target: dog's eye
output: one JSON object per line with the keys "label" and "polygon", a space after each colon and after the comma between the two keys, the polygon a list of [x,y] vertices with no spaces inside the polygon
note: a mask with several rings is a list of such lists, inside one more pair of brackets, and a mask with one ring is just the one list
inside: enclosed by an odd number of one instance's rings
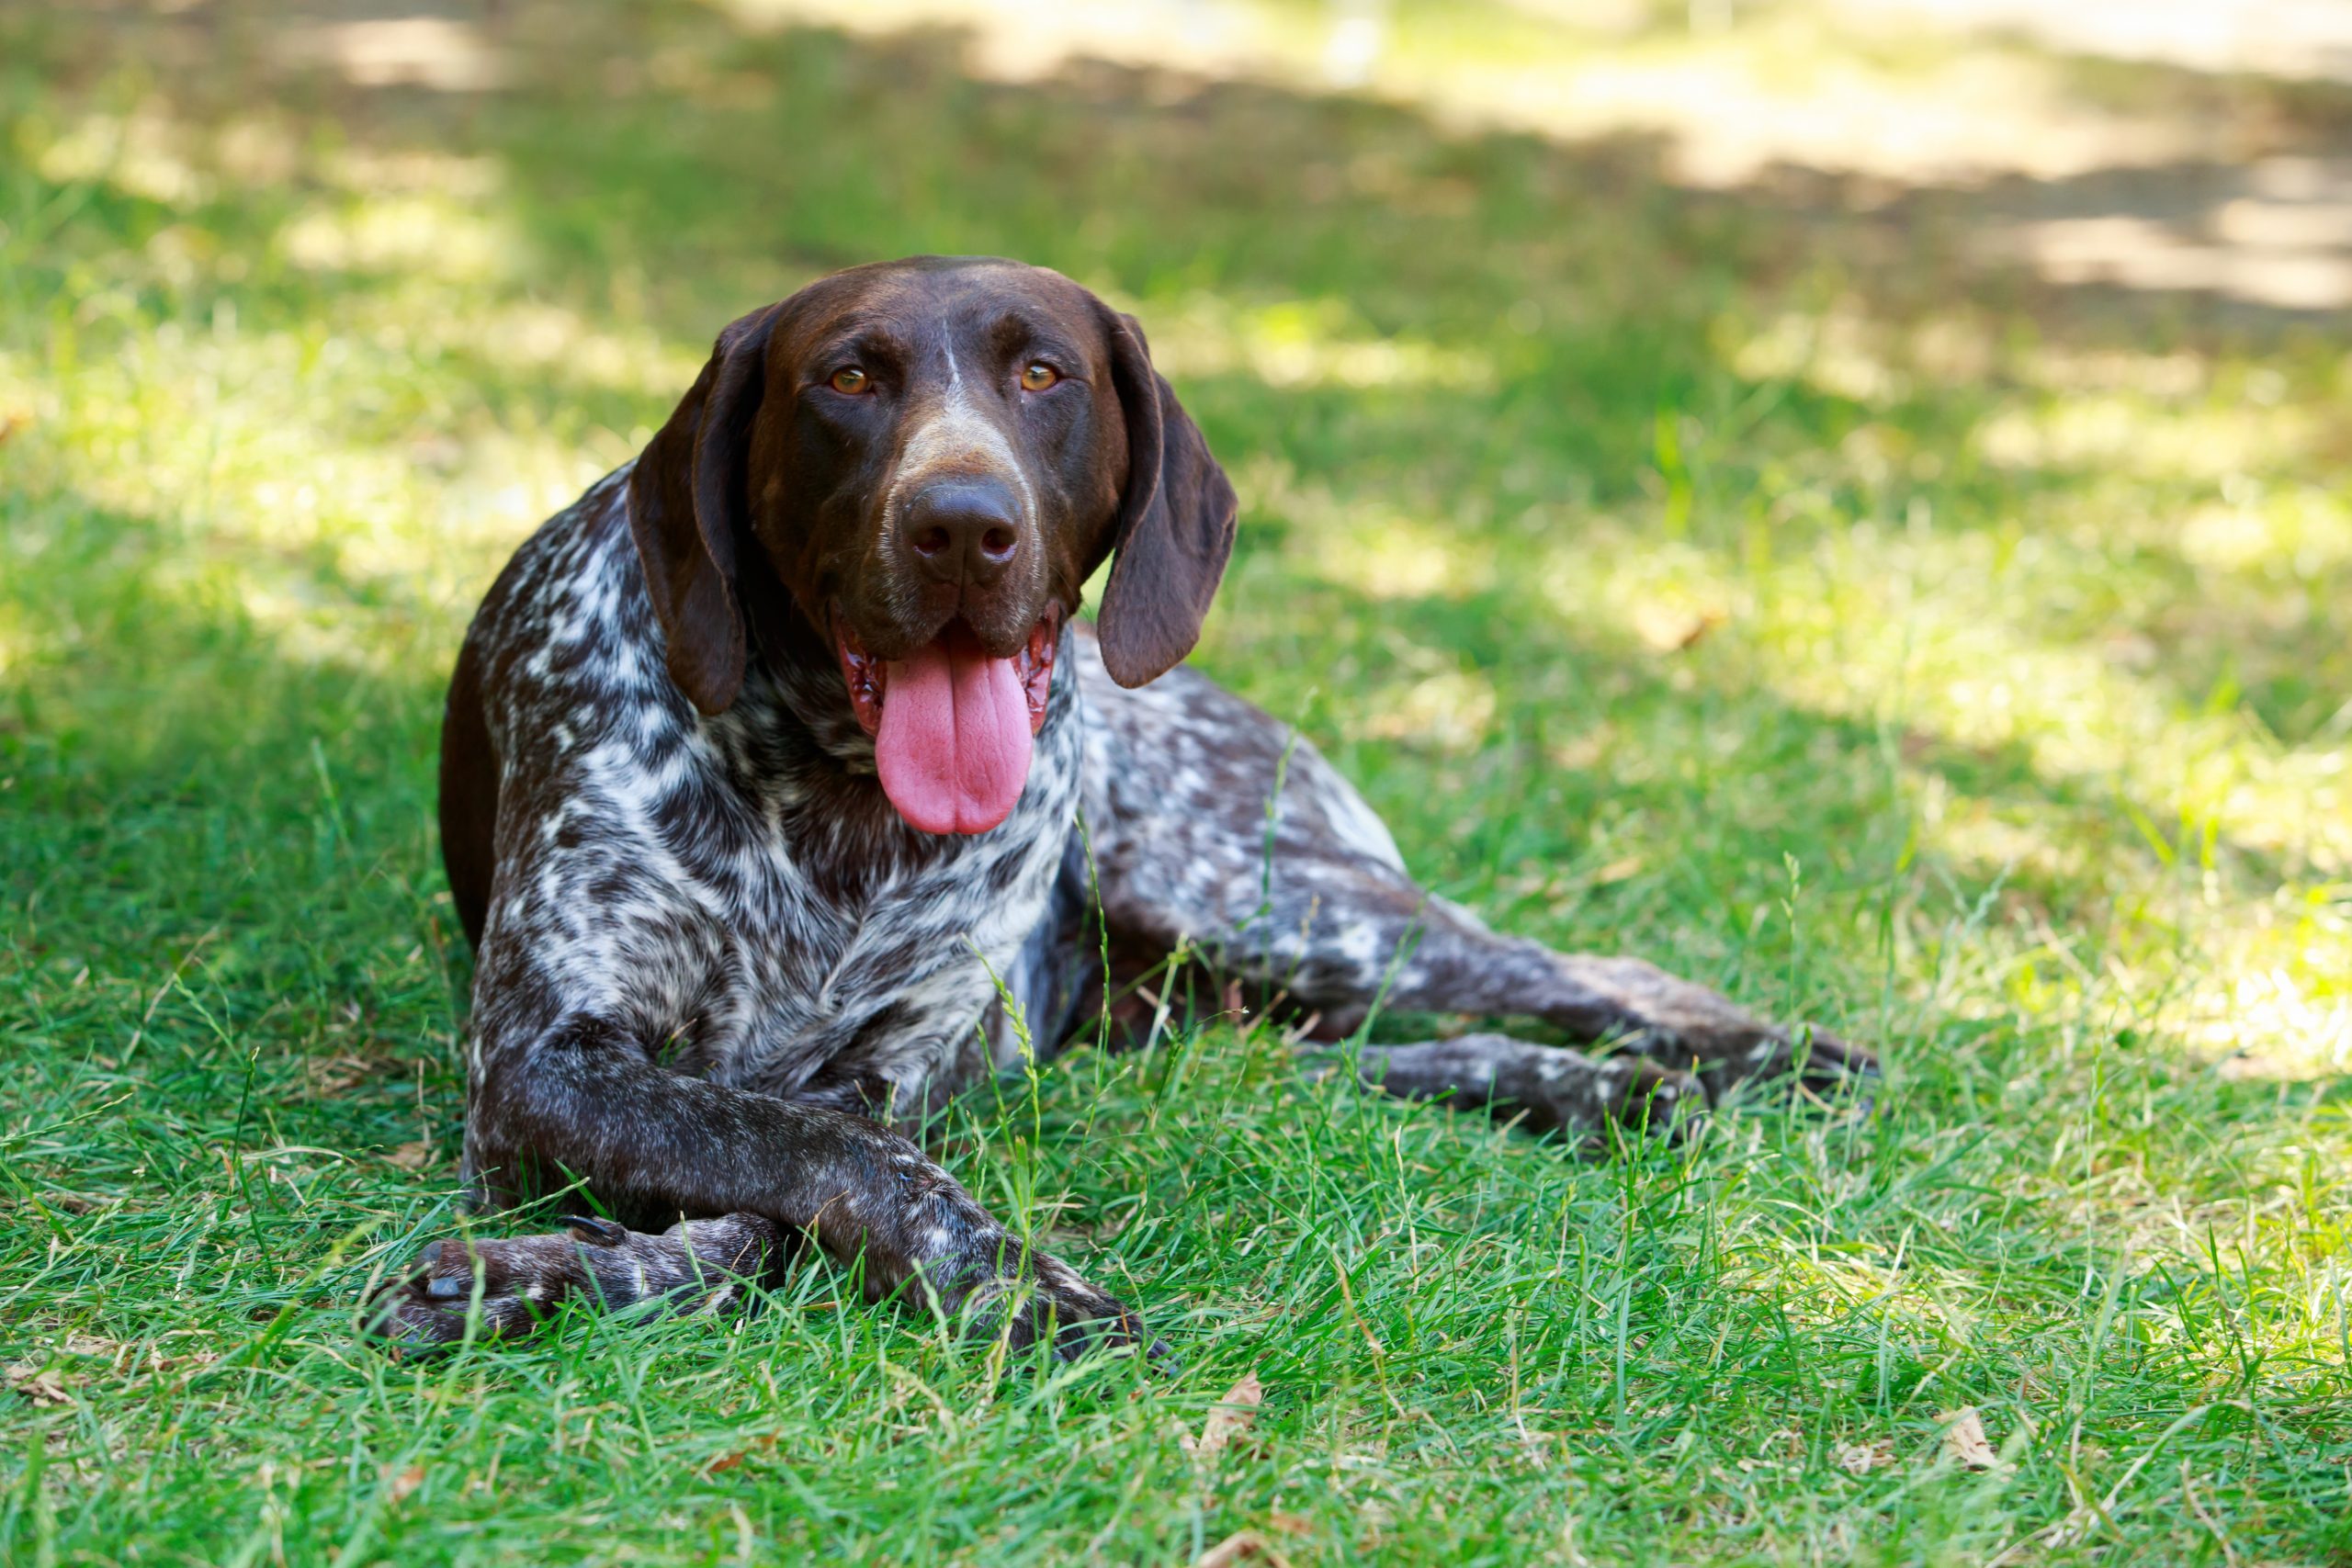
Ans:
{"label": "dog's eye", "polygon": [[1023,389],[1033,392],[1042,391],[1052,387],[1062,378],[1053,367],[1041,362],[1032,362],[1024,367],[1021,374],[1020,384]]}
{"label": "dog's eye", "polygon": [[830,378],[829,385],[836,391],[849,395],[862,394],[870,388],[870,378],[865,371],[854,367],[846,367],[835,371]]}

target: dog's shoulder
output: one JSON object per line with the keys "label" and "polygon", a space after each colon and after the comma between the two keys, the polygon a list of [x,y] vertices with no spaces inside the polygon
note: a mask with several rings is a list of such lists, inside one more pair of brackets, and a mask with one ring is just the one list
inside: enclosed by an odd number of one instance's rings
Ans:
{"label": "dog's shoulder", "polygon": [[1260,844],[1271,804],[1283,828],[1316,842],[1327,842],[1401,871],[1402,856],[1386,829],[1301,730],[1219,685],[1187,662],[1138,689],[1120,686],[1103,666],[1091,627],[1079,623],[1072,660],[1087,710],[1085,805],[1091,817],[1103,821],[1159,821],[1169,815],[1155,803],[1180,799],[1192,805],[1186,819],[1223,814],[1210,837],[1219,845]]}
{"label": "dog's shoulder", "polygon": [[518,547],[486,598],[468,636],[480,653],[498,718],[528,722],[567,697],[607,710],[618,705],[649,705],[680,716],[686,704],[662,672],[658,629],[628,531],[627,465],[593,485],[576,502],[548,519]]}

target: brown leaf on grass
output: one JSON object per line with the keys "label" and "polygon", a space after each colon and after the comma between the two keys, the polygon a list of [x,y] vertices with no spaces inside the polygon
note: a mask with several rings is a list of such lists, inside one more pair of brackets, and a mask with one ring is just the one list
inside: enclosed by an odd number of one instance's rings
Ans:
{"label": "brown leaf on grass", "polygon": [[138,1347],[120,1341],[76,1331],[67,1333],[57,1344],[56,1348],[69,1357],[106,1360],[107,1371],[119,1375],[135,1375],[143,1370],[149,1373],[161,1372],[168,1363],[158,1349],[149,1346],[142,1361]]}
{"label": "brown leaf on grass", "polygon": [[305,1088],[310,1098],[334,1098],[382,1076],[397,1065],[386,1060],[375,1060],[350,1054],[341,1054],[327,1057],[309,1059],[304,1066]]}
{"label": "brown leaf on grass", "polygon": [[1547,756],[1554,765],[1570,771],[1589,771],[1608,757],[1617,739],[1614,727],[1606,721],[1568,739],[1553,743],[1547,749]]}
{"label": "brown leaf on grass", "polygon": [[1210,1548],[1194,1561],[1193,1568],[1228,1568],[1232,1565],[1246,1562],[1264,1563],[1270,1568],[1289,1568],[1287,1560],[1271,1545],[1259,1531],[1242,1529]]}
{"label": "brown leaf on grass", "polygon": [[434,1162],[434,1155],[430,1145],[421,1142],[413,1142],[401,1145],[385,1156],[390,1163],[410,1171],[422,1171]]}
{"label": "brown leaf on grass", "polygon": [[198,1350],[169,1356],[155,1343],[136,1344],[78,1331],[70,1331],[56,1342],[55,1348],[63,1355],[79,1359],[104,1360],[107,1371],[119,1378],[157,1377],[184,1366],[199,1370],[218,1360],[218,1351]]}
{"label": "brown leaf on grass", "polygon": [[1970,1469],[1987,1470],[1998,1466],[1999,1458],[1990,1444],[1977,1410],[1973,1406],[1964,1406],[1956,1411],[1946,1413],[1942,1417],[1947,1423],[1940,1447],[1940,1456]]}
{"label": "brown leaf on grass", "polygon": [[29,1361],[10,1364],[5,1370],[6,1382],[10,1389],[37,1406],[60,1406],[71,1404],[71,1397],[65,1391],[62,1374],[59,1370]]}
{"label": "brown leaf on grass", "polygon": [[1843,1445],[1836,1451],[1835,1461],[1841,1469],[1860,1476],[1892,1461],[1892,1443],[1883,1438],[1871,1442]]}
{"label": "brown leaf on grass", "polygon": [[752,1453],[754,1450],[772,1452],[777,1446],[778,1438],[774,1433],[758,1437],[750,1447],[726,1451],[707,1461],[702,1468],[702,1474],[708,1476],[740,1467]]}
{"label": "brown leaf on grass", "polygon": [[1204,1464],[1211,1462],[1236,1437],[1250,1430],[1254,1422],[1254,1416],[1263,1396],[1263,1386],[1254,1372],[1245,1374],[1208,1413],[1198,1438],[1180,1434],[1180,1443],[1195,1461]]}
{"label": "brown leaf on grass", "polygon": [[1689,649],[1728,617],[1721,608],[1648,599],[1636,605],[1632,614],[1633,627],[1639,640],[1653,652],[1663,654]]}
{"label": "brown leaf on grass", "polygon": [[422,1465],[411,1465],[390,1482],[390,1500],[395,1503],[402,1501],[420,1486],[425,1478],[425,1471]]}

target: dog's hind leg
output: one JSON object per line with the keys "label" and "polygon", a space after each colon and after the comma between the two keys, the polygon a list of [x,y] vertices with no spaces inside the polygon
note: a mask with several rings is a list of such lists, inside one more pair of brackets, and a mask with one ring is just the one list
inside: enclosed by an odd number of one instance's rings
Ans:
{"label": "dog's hind leg", "polygon": [[1400,1012],[1531,1017],[1582,1039],[1607,1042],[1700,1076],[1713,1098],[1741,1080],[1799,1075],[1809,1087],[1826,1090],[1846,1077],[1877,1071],[1871,1055],[1822,1032],[1793,1032],[1758,1019],[1718,993],[1637,958],[1558,953],[1532,941],[1496,933],[1463,907],[1424,892],[1391,866],[1302,857],[1274,874],[1292,886],[1276,906],[1298,923],[1227,947],[1261,972],[1282,978],[1299,1000],[1351,1023],[1374,1004]]}
{"label": "dog's hind leg", "polygon": [[1599,1059],[1498,1033],[1485,1032],[1409,1044],[1357,1046],[1354,1055],[1356,1076],[1364,1086],[1404,1098],[1443,1101],[1457,1110],[1486,1110],[1537,1132],[1595,1133],[1613,1123],[1642,1132],[1672,1135],[1688,1124],[1688,1114],[1704,1108],[1701,1087],[1691,1076],[1631,1053]]}
{"label": "dog's hind leg", "polygon": [[1293,1001],[1350,1027],[1375,1005],[1401,1012],[1532,1017],[1585,1040],[1613,1042],[1653,1061],[1615,1065],[1492,1035],[1370,1053],[1368,1068],[1385,1088],[1423,1098],[1450,1093],[1457,1103],[1513,1105],[1562,1126],[1592,1126],[1611,1117],[1640,1121],[1686,1092],[1682,1071],[1694,1071],[1712,1095],[1742,1079],[1798,1072],[1816,1085],[1876,1069],[1870,1054],[1820,1032],[1794,1032],[1757,1019],[1718,993],[1631,957],[1565,953],[1492,931],[1463,907],[1424,892],[1408,874],[1391,837],[1357,794],[1312,748],[1264,715],[1183,668],[1138,691],[1122,691],[1082,656],[1090,719],[1086,802],[1102,913],[1115,940],[1171,951],[1187,942],[1227,969],[1283,990]]}

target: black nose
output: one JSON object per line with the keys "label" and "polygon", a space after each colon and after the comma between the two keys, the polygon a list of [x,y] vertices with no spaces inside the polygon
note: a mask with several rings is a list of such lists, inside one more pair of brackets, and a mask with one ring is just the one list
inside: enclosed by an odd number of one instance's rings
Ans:
{"label": "black nose", "polygon": [[927,485],[909,502],[902,518],[901,536],[917,569],[934,581],[979,586],[996,582],[1014,558],[1019,543],[1019,512],[1013,496],[1004,485],[993,479],[953,479]]}

